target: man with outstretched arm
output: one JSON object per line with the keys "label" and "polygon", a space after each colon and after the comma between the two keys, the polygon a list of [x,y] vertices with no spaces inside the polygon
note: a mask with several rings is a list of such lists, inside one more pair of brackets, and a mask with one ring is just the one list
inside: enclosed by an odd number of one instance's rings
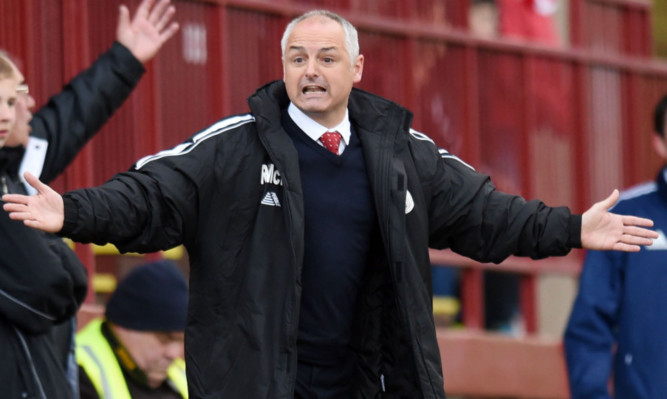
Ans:
{"label": "man with outstretched arm", "polygon": [[380,397],[445,398],[442,370],[433,317],[428,248],[449,249],[482,262],[500,262],[511,255],[539,258],[561,255],[579,247],[636,251],[656,237],[650,220],[608,213],[618,197],[617,191],[582,215],[497,191],[489,179],[443,149],[439,149],[429,137],[411,129],[412,114],[400,105],[353,87],[362,77],[364,56],[360,54],[357,31],[347,20],[329,11],[315,10],[294,19],[286,28],[281,41],[284,79],[264,85],[249,98],[251,113],[223,119],[174,148],[143,159],[102,186],[69,192],[62,197],[30,175],[26,178],[39,192],[33,197],[6,195],[4,209],[27,225],[87,242],[112,242],[122,251],[153,251],[185,244],[191,262],[189,314],[186,329],[186,368],[190,397],[225,398],[347,398]]}

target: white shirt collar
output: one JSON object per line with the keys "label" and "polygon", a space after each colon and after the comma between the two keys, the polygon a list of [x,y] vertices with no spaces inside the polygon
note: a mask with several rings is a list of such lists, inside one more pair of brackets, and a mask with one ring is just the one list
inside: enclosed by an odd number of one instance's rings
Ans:
{"label": "white shirt collar", "polygon": [[349,145],[351,127],[347,108],[343,120],[336,126],[330,129],[327,128],[315,121],[307,115],[292,103],[291,102],[288,108],[288,113],[297,126],[313,140],[317,142],[323,133],[336,131],[341,134],[344,144]]}

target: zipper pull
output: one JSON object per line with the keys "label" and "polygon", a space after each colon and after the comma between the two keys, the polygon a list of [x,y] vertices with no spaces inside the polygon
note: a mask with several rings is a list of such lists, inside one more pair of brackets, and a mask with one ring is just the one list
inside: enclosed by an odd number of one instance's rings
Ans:
{"label": "zipper pull", "polygon": [[6,181],[6,177],[4,176],[1,177],[2,187],[2,193],[4,194],[8,194],[8,187]]}
{"label": "zipper pull", "polygon": [[386,392],[385,382],[385,378],[384,374],[381,374],[380,376],[381,388],[383,393]]}

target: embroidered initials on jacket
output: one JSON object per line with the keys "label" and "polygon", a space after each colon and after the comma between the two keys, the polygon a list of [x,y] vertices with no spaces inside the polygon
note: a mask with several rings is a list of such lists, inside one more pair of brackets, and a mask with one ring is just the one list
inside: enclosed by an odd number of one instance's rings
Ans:
{"label": "embroidered initials on jacket", "polygon": [[280,173],[275,167],[273,163],[269,164],[263,164],[261,170],[261,178],[260,183],[261,185],[268,184],[278,185],[282,186],[283,185]]}

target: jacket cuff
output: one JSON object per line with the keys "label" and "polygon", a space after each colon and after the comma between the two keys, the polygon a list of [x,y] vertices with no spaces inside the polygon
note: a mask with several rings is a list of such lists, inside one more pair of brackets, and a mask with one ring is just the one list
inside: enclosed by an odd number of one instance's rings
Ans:
{"label": "jacket cuff", "polygon": [[109,50],[106,54],[111,58],[115,70],[122,76],[132,82],[136,85],[146,70],[141,62],[132,54],[130,50],[119,42],[115,41]]}
{"label": "jacket cuff", "polygon": [[76,227],[76,223],[78,216],[78,209],[76,201],[67,194],[65,194],[61,197],[63,198],[64,212],[64,220],[62,230],[56,234],[62,237],[66,237],[73,232]]}
{"label": "jacket cuff", "polygon": [[582,215],[578,214],[574,214],[569,216],[569,224],[568,228],[569,232],[569,238],[567,244],[570,248],[582,248],[581,237]]}

